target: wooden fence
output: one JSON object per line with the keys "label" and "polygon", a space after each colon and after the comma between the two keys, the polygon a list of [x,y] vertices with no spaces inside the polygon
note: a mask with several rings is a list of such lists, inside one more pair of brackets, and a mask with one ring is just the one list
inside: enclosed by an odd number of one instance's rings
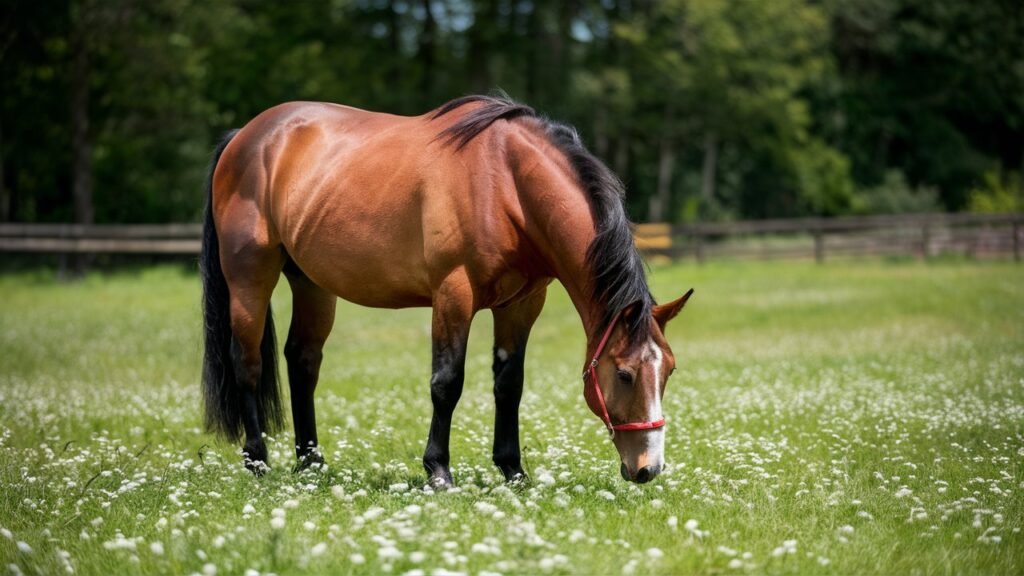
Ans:
{"label": "wooden fence", "polygon": [[[746,221],[676,225],[660,224],[640,224],[635,229],[636,243],[648,258],[682,259],[693,258],[700,262],[713,259],[743,259],[812,258],[819,262],[835,257],[896,255],[926,258],[951,253],[977,258],[1013,258],[1020,261],[1024,229],[1024,214],[922,214],[910,215]],[[199,252],[201,228],[199,224],[121,225],[21,224],[1,223],[0,228],[0,252],[71,254],[76,253],[194,254]]]}
{"label": "wooden fence", "polygon": [[636,243],[648,257],[673,259],[695,258],[698,262],[714,259],[743,259],[812,258],[820,263],[827,258],[857,256],[903,256],[927,258],[941,255],[956,254],[974,258],[1013,258],[1020,262],[1024,228],[1024,214],[928,214],[745,221],[675,225],[661,224],[640,224],[635,229]]}
{"label": "wooden fence", "polygon": [[199,254],[202,228],[201,224],[87,225],[61,224],[26,224],[0,223],[0,252],[55,253],[59,254],[76,253],[186,254]]}

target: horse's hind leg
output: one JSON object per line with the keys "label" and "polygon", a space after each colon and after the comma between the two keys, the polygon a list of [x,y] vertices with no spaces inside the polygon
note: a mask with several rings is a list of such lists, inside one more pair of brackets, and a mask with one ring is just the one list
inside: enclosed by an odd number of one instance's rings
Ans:
{"label": "horse's hind leg", "polygon": [[463,390],[466,349],[470,325],[473,315],[472,296],[468,280],[463,277],[449,277],[434,295],[432,330],[432,376],[430,384],[433,412],[427,445],[422,463],[428,475],[428,483],[434,488],[445,488],[452,485],[449,444],[452,415]]}
{"label": "horse's hind leg", "polygon": [[289,281],[293,296],[293,313],[284,352],[287,361],[293,421],[295,430],[297,462],[296,470],[304,469],[314,464],[323,464],[323,459],[318,447],[314,400],[314,392],[318,382],[324,344],[333,327],[337,299],[335,295],[317,286],[297,269],[292,262],[285,266],[285,274]]}
{"label": "horse's hind leg", "polygon": [[494,348],[493,371],[494,375],[495,417],[493,460],[509,482],[525,477],[525,473],[522,467],[519,434],[519,407],[523,389],[525,352],[530,331],[545,302],[546,287],[522,300],[505,307],[493,310],[494,322]]}
{"label": "horse's hind leg", "polygon": [[[230,351],[237,385],[240,391],[242,421],[246,439],[242,450],[246,455],[246,466],[259,475],[267,464],[267,451],[262,433],[281,424],[277,392],[276,369],[276,351],[270,348],[273,344],[273,333],[266,334],[265,329],[272,320],[268,317],[271,297],[281,272],[284,259],[279,247],[245,245],[237,250],[222,239],[222,253],[231,254],[231,258],[224,260],[224,272],[230,292],[230,312],[232,339]],[[265,337],[271,338],[268,342],[264,342]]]}

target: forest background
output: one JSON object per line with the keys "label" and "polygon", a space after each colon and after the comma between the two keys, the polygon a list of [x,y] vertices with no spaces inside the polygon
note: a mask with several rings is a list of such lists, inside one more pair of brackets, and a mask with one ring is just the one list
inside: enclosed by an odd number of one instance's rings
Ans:
{"label": "forest background", "polygon": [[854,214],[948,211],[1010,212],[1024,210],[1024,4],[1016,0],[573,0],[352,0],[269,2],[250,0],[0,0],[0,222],[196,222],[202,209],[201,183],[214,144],[225,130],[242,125],[265,108],[290,100],[324,100],[399,114],[421,114],[456,96],[500,89],[550,117],[576,124],[587,144],[627,182],[629,211],[634,220],[675,222]]}

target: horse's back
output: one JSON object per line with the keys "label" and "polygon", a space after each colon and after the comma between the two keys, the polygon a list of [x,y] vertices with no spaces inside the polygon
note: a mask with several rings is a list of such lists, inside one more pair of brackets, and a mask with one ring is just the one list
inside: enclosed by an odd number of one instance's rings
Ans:
{"label": "horse's back", "polygon": [[426,116],[406,117],[376,113],[333,104],[294,102],[271,108],[245,125],[225,151],[215,176],[215,203],[219,217],[218,229],[236,230],[235,235],[258,244],[280,244],[296,264],[314,282],[348,300],[365,305],[383,307],[430,305],[439,274],[458,266],[473,232],[472,174],[436,136],[439,128]]}

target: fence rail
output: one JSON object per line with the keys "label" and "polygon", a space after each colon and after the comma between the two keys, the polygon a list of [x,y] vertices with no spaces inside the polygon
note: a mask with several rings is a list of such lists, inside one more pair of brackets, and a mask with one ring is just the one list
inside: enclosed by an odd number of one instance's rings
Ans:
{"label": "fence rail", "polygon": [[694,257],[699,263],[711,259],[729,258],[762,259],[785,258],[812,258],[821,263],[830,256],[866,256],[901,255],[926,258],[953,253],[979,258],[1011,257],[1020,262],[1024,228],[1024,214],[926,214],[746,221],[676,225],[660,224],[640,224],[635,227],[636,244],[649,257],[665,257],[675,260]]}
{"label": "fence rail", "polygon": [[[902,255],[926,258],[947,253],[957,253],[980,258],[1012,257],[1019,261],[1024,240],[1024,214],[936,214],[745,221],[675,225],[663,224],[640,224],[635,227],[636,243],[647,257],[677,259],[693,258],[700,262],[724,258],[764,259],[785,258],[812,258],[820,262],[835,256]],[[200,247],[201,224],[159,224],[99,225],[0,223],[0,252],[58,253],[197,254]]]}
{"label": "fence rail", "polygon": [[51,253],[121,253],[144,254],[195,254],[199,252],[202,226],[198,224],[132,224],[110,225],[38,224],[1,223],[0,228],[0,252]]}

